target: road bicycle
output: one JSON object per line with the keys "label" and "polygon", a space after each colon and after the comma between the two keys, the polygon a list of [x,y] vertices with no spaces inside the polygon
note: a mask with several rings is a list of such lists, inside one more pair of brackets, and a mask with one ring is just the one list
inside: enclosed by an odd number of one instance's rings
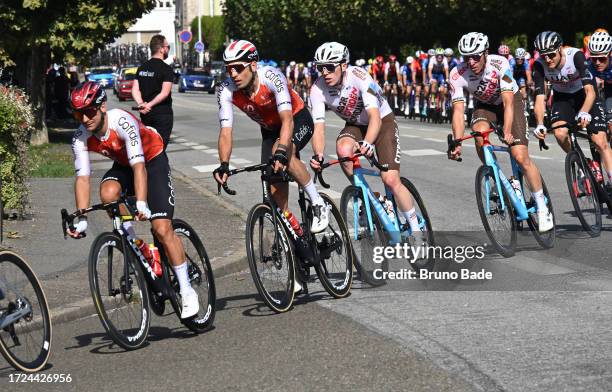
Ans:
{"label": "road bicycle", "polygon": [[[162,265],[162,276],[156,275],[137,245],[135,240],[123,226],[124,222],[133,221],[136,214],[134,198],[127,198],[124,193],[119,200],[109,203],[101,203],[69,214],[65,209],[61,209],[63,237],[67,239],[67,227],[74,231],[74,220],[93,211],[103,210],[108,213],[113,223],[114,231],[101,233],[94,241],[89,254],[88,269],[90,288],[96,310],[105,329],[115,343],[128,350],[139,348],[144,344],[147,338],[150,325],[150,309],[160,316],[164,314],[167,300],[179,319],[190,330],[197,333],[208,330],[214,322],[216,291],[211,265],[203,244],[195,230],[183,220],[173,218],[172,223],[175,232],[183,243],[188,264],[188,273],[190,284],[198,294],[200,313],[190,318],[180,319],[181,303],[179,284],[161,243],[156,238],[154,244],[158,247]],[[129,214],[124,216],[120,211],[120,205],[125,205]]]}
{"label": "road bicycle", "polygon": [[[571,151],[567,153],[565,160],[565,168],[566,180],[571,200],[578,218],[582,226],[587,233],[594,237],[599,235],[602,227],[602,208],[603,202],[607,204],[609,212],[612,213],[612,190],[610,186],[605,184],[605,175],[602,171],[601,158],[590,138],[589,132],[585,129],[581,129],[577,123],[564,123],[547,129],[548,133],[560,128],[567,128]],[[578,138],[588,139],[592,158],[587,158],[578,142]],[[544,141],[540,139],[540,148],[545,150],[549,148]],[[599,166],[598,172],[594,167]],[[596,129],[592,134],[597,134]]]}
{"label": "road bicycle", "polygon": [[0,250],[0,352],[12,367],[20,371],[27,372],[35,372],[44,368],[50,356],[52,333],[52,328],[47,300],[40,284],[34,272],[25,260],[17,254],[8,250]]}
{"label": "road bicycle", "polygon": [[[268,307],[276,313],[284,312],[290,309],[294,301],[296,279],[302,288],[302,294],[308,294],[308,283],[313,282],[312,267],[325,290],[334,298],[342,298],[349,295],[353,278],[353,254],[348,232],[340,213],[334,202],[328,195],[321,193],[324,202],[331,206],[329,226],[322,232],[314,234],[310,232],[313,215],[311,201],[305,197],[304,191],[300,186],[298,202],[302,224],[297,223],[297,218],[287,214],[279,208],[271,196],[270,184],[294,181],[287,173],[273,174],[271,162],[230,170],[228,178],[239,173],[259,171],[261,175],[263,201],[252,207],[248,215],[246,226],[246,246],[249,265],[253,280],[259,293]],[[227,182],[217,188],[220,194],[221,186],[228,195],[236,195],[235,191],[229,188]]]}
{"label": "road bicycle", "polygon": [[[377,264],[374,259],[375,248],[398,244],[409,243],[415,246],[429,245],[434,247],[434,232],[424,203],[416,188],[408,179],[401,177],[402,184],[412,195],[421,233],[413,233],[408,223],[399,210],[392,192],[385,186],[385,196],[378,195],[372,191],[365,177],[380,177],[380,172],[389,170],[381,164],[374,157],[368,158],[369,162],[380,171],[361,167],[360,159],[363,155],[359,153],[352,156],[341,158],[324,163],[316,177],[323,187],[330,188],[322,176],[322,171],[330,166],[350,161],[353,165],[353,171],[352,184],[343,190],[340,203],[341,213],[350,233],[355,256],[355,265],[360,277],[370,285],[378,286],[384,284],[385,280],[381,278],[380,273],[388,271],[389,267],[388,260]],[[420,260],[411,260],[410,265],[417,271],[422,269],[433,270],[434,260],[426,257]]]}
{"label": "road bicycle", "polygon": [[[524,175],[521,168],[511,155],[509,146],[498,146],[490,143],[490,134],[495,132],[500,138],[504,137],[502,127],[491,124],[490,129],[482,133],[472,131],[469,135],[456,140],[449,134],[447,139],[449,155],[463,141],[477,137],[483,137],[483,152],[485,163],[477,170],[475,182],[476,199],[479,212],[485,230],[495,249],[504,257],[514,256],[517,237],[517,230],[522,230],[522,222],[526,221],[539,245],[546,249],[554,247],[555,238],[555,226],[552,200],[543,178],[542,183],[545,200],[548,209],[553,215],[553,229],[543,233],[539,232],[536,201],[529,187],[524,186],[525,182]],[[502,171],[495,154],[497,152],[504,152],[509,154],[512,171],[512,176],[509,180]]]}

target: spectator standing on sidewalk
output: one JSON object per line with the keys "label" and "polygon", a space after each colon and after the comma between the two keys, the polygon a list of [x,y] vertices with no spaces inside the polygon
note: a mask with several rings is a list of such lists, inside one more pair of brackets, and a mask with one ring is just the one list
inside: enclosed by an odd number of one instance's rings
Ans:
{"label": "spectator standing on sidewalk", "polygon": [[168,58],[169,46],[168,42],[164,36],[159,34],[152,37],[150,43],[150,49],[153,56],[138,68],[137,73],[137,77],[133,84],[132,93],[133,98],[140,108],[141,119],[144,124],[156,129],[163,139],[164,150],[167,146],[173,126],[173,116],[171,90],[174,78],[174,74],[172,68],[163,61]]}
{"label": "spectator standing on sidewalk", "polygon": [[64,67],[59,67],[56,78],[54,80],[54,94],[56,101],[56,114],[59,119],[65,119],[69,117],[68,108],[68,100],[70,92],[70,82],[68,78]]}

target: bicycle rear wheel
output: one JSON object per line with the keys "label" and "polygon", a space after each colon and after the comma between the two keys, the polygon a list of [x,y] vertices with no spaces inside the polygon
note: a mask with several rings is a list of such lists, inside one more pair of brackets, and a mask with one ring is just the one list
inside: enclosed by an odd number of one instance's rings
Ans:
{"label": "bicycle rear wheel", "polygon": [[[493,170],[490,166],[483,165],[477,170],[475,186],[476,199],[480,216],[485,230],[495,249],[504,257],[511,257],[515,253],[516,235],[516,219],[514,210],[503,184],[501,188],[503,195],[499,195]],[[503,197],[505,208],[502,208],[501,197]]]}
{"label": "bicycle rear wheel", "polygon": [[294,297],[295,273],[295,260],[291,244],[282,223],[267,204],[257,204],[250,211],[247,219],[246,230],[246,248],[250,271],[256,287],[263,300],[270,309],[277,313],[288,311],[292,305]]}
{"label": "bicycle rear wheel", "polygon": [[[546,232],[540,233],[539,231],[537,210],[529,214],[529,218],[527,220],[529,226],[535,239],[543,248],[548,249],[552,248],[554,245],[556,233],[556,219],[553,208],[552,200],[543,178],[541,178],[544,195],[546,199],[548,209],[553,215],[553,229]],[[537,208],[536,201],[532,194],[529,186],[524,186],[523,193],[526,203],[527,209],[532,208]]]}
{"label": "bicycle rear wheel", "polygon": [[[143,345],[147,338],[150,325],[150,310],[148,292],[141,268],[135,264],[137,261],[131,250],[124,250],[121,237],[114,233],[107,232],[101,234],[94,240],[89,257],[89,279],[92,296],[98,315],[105,329],[115,343],[128,350],[136,349]],[[126,276],[124,267],[126,262],[128,263]]]}
{"label": "bicycle rear wheel", "polygon": [[342,298],[347,296],[350,292],[353,276],[353,255],[350,238],[345,224],[341,214],[334,202],[328,195],[321,193],[321,196],[327,204],[331,206],[328,226],[323,232],[315,234],[317,245],[317,252],[320,259],[320,263],[314,267],[318,276],[326,291],[335,298]]}
{"label": "bicycle rear wheel", "polygon": [[347,227],[348,233],[351,240],[354,256],[354,264],[362,280],[373,286],[379,286],[386,283],[379,274],[388,271],[389,266],[386,260],[381,263],[374,262],[374,249],[377,247],[383,247],[387,245],[387,237],[377,216],[371,203],[373,231],[370,231],[367,216],[365,204],[361,188],[351,185],[344,189],[341,197],[340,206],[342,217]]}
{"label": "bicycle rear wheel", "polygon": [[50,353],[52,330],[47,301],[39,281],[26,261],[18,255],[10,251],[5,250],[0,252],[0,352],[9,363],[17,370],[27,372],[35,372],[41,370],[47,363]]}
{"label": "bicycle rear wheel", "polygon": [[[182,220],[178,219],[173,219],[172,223],[176,234],[182,241],[188,263],[188,274],[191,286],[197,292],[200,309],[198,315],[188,319],[181,319],[182,323],[193,332],[202,332],[208,329],[213,323],[215,316],[215,309],[216,293],[214,279],[210,262],[203,244],[196,232],[191,226]],[[178,281],[175,286],[178,287]]]}
{"label": "bicycle rear wheel", "polygon": [[565,171],[569,194],[577,216],[582,226],[587,233],[593,237],[599,236],[602,224],[601,207],[597,194],[596,188],[597,184],[589,167],[576,151],[570,151],[567,155],[565,161]]}

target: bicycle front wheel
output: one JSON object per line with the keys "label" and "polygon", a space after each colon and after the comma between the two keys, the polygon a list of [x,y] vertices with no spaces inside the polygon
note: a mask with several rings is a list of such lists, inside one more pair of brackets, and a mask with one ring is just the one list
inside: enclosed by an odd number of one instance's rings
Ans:
{"label": "bicycle front wheel", "polygon": [[379,273],[388,271],[389,266],[387,261],[385,260],[380,263],[375,262],[374,252],[376,247],[384,247],[387,243],[387,237],[378,218],[371,204],[373,231],[370,231],[364,198],[361,188],[351,185],[344,189],[341,197],[340,206],[342,217],[346,225],[354,253],[354,264],[358,272],[361,279],[367,283],[374,286],[379,286],[386,283]]}
{"label": "bicycle front wheel", "polygon": [[268,307],[276,313],[288,311],[292,305],[294,297],[295,275],[295,260],[291,243],[281,223],[267,204],[258,204],[252,208],[247,218],[246,231],[246,247],[249,266],[257,290]]}
{"label": "bicycle front wheel", "polygon": [[565,171],[569,194],[577,216],[582,226],[587,233],[593,237],[599,236],[602,224],[601,208],[596,189],[597,185],[589,167],[576,151],[572,151],[567,154],[565,161]]}
{"label": "bicycle front wheel", "polygon": [[[191,286],[197,292],[200,311],[195,317],[187,319],[183,319],[182,323],[193,332],[202,332],[208,329],[213,323],[215,316],[215,306],[216,296],[215,285],[211,265],[204,246],[195,230],[187,223],[179,219],[174,219],[172,221],[175,233],[182,242],[188,264],[188,274]],[[175,286],[178,287],[178,281]]]}
{"label": "bicycle front wheel", "polygon": [[140,267],[135,265],[136,261],[132,251],[123,249],[122,239],[118,234],[106,232],[101,234],[94,240],[89,257],[89,279],[92,296],[98,315],[105,329],[115,343],[128,350],[136,349],[143,345],[147,338],[150,325],[150,312],[148,292],[145,280]]}
{"label": "bicycle front wheel", "polygon": [[27,372],[35,372],[41,370],[47,363],[50,353],[52,330],[47,301],[39,281],[26,261],[18,255],[10,251],[5,250],[0,252],[0,352],[9,363],[17,370]]}
{"label": "bicycle front wheel", "polygon": [[314,235],[317,243],[317,249],[320,262],[315,268],[320,281],[327,292],[335,298],[341,298],[346,297],[349,293],[351,288],[353,275],[353,255],[350,238],[345,224],[341,214],[334,202],[328,195],[321,193],[323,200],[332,207],[331,208],[328,227],[322,232]]}
{"label": "bicycle front wheel", "polygon": [[[509,257],[514,256],[516,240],[516,221],[514,209],[503,185],[500,184],[502,195],[497,194],[499,193],[493,170],[491,167],[484,165],[477,170],[475,188],[478,208],[485,230],[495,249],[504,257]],[[502,207],[501,198],[503,197],[504,203],[504,207]]]}
{"label": "bicycle front wheel", "polygon": [[[401,181],[404,187],[409,191],[413,198],[415,211],[418,217],[421,233],[418,233],[422,240],[429,246],[433,246],[435,245],[433,228],[423,200],[414,185],[406,178],[402,177]],[[434,268],[434,258],[428,258],[429,255],[425,255],[425,257],[419,260],[410,263],[411,267],[418,273],[422,268],[431,272]],[[402,228],[408,228],[409,224],[403,215],[399,213],[399,221]]]}

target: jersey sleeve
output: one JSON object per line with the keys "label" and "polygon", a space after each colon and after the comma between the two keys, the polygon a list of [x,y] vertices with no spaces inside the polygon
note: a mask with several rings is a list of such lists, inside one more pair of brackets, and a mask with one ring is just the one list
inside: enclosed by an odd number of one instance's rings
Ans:
{"label": "jersey sleeve", "polygon": [[577,51],[574,56],[574,64],[579,75],[582,81],[582,86],[591,85],[595,85],[594,80],[593,74],[589,70],[587,67],[587,63],[586,58],[583,52]]}
{"label": "jersey sleeve", "polygon": [[450,72],[449,78],[450,82],[449,84],[450,88],[451,96],[452,103],[461,101],[465,101],[464,91],[463,91],[466,84],[465,79],[460,75],[458,71],[459,67],[454,67]]}
{"label": "jersey sleeve", "polygon": [[75,172],[76,176],[89,176],[91,172],[89,156],[87,144],[87,136],[86,131],[80,126],[75,132],[73,136],[72,143],[72,149],[73,153],[74,161]]}
{"label": "jersey sleeve", "polygon": [[539,95],[545,95],[545,78],[543,66],[539,61],[535,61],[533,65],[533,79],[535,86],[535,92],[536,96]]}
{"label": "jersey sleeve", "polygon": [[322,90],[318,85],[319,84],[314,84],[311,89],[309,98],[312,115],[314,123],[323,123],[325,120],[325,102]]}
{"label": "jersey sleeve", "polygon": [[218,115],[221,128],[231,128],[233,124],[233,106],[232,92],[230,88],[230,84],[229,80],[227,80],[221,84],[218,89],[217,94],[218,108],[219,106]]}
{"label": "jersey sleeve", "polygon": [[272,68],[268,68],[263,72],[264,82],[270,90],[274,94],[278,112],[287,110],[292,111],[291,97],[286,77],[279,71]]}
{"label": "jersey sleeve", "polygon": [[119,138],[123,140],[125,144],[128,161],[130,165],[133,166],[138,163],[145,162],[145,159],[142,140],[140,134],[140,126],[137,120],[132,116],[127,114],[125,115],[121,115],[117,121],[117,127],[116,131]]}
{"label": "jersey sleeve", "polygon": [[382,91],[380,87],[371,77],[357,78],[353,76],[360,91],[364,105],[364,108],[366,111],[373,108],[380,108],[382,103],[380,98],[382,95]]}
{"label": "jersey sleeve", "polygon": [[515,81],[514,81],[512,69],[508,60],[504,58],[501,63],[500,76],[500,92],[510,91],[514,91],[514,87]]}

